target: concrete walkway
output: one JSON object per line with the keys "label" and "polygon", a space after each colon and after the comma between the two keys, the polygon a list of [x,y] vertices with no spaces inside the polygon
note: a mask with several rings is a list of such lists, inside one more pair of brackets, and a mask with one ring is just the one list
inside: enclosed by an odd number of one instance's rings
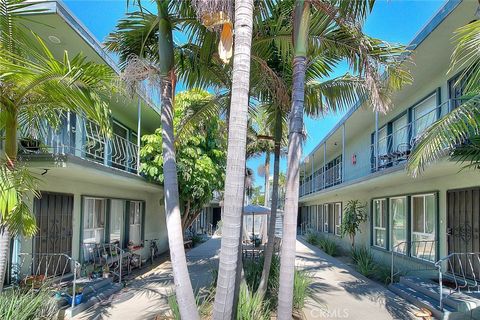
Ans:
{"label": "concrete walkway", "polygon": [[[314,291],[314,298],[307,302],[304,314],[307,319],[366,319],[370,320],[383,319],[408,319],[412,318],[409,304],[382,286],[364,277],[341,262],[327,255],[317,248],[299,239],[297,243],[297,266],[309,272],[314,280],[312,287]],[[166,261],[151,270],[129,281],[124,289],[100,304],[95,306],[74,318],[83,320],[124,319],[134,320],[141,319],[153,319],[156,315],[163,314],[168,310],[167,296],[173,291],[173,281],[170,261]],[[198,289],[210,284],[212,279],[211,271],[218,263],[218,255],[220,247],[220,238],[213,238],[189,251],[187,255],[188,265],[193,287]]]}
{"label": "concrete walkway", "polygon": [[[163,315],[168,309],[167,297],[173,292],[174,288],[172,270],[170,261],[167,260],[157,266],[149,271],[140,275],[127,282],[126,287],[119,292],[111,296],[110,298],[78,315],[73,319],[84,320],[99,320],[108,319],[115,320],[119,319],[138,320],[147,320],[154,319],[156,315]],[[217,265],[218,253],[220,246],[220,238],[213,238],[204,243],[187,252],[187,258],[189,271],[193,288],[200,288],[211,283],[211,270]]]}
{"label": "concrete walkway", "polygon": [[307,302],[304,312],[305,317],[310,320],[317,319],[366,319],[370,320],[403,319],[418,319],[413,316],[414,307],[381,285],[363,276],[342,262],[326,254],[318,248],[307,243],[302,239],[297,239],[297,265],[300,269],[307,270],[313,278],[312,290],[314,291],[314,298]]}

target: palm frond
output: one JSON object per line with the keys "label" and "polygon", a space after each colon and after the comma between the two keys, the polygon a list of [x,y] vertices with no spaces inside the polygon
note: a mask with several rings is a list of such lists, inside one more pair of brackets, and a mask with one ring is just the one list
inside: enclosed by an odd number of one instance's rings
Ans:
{"label": "palm frond", "polygon": [[409,173],[414,176],[418,176],[425,168],[429,164],[448,154],[458,147],[467,142],[470,137],[479,135],[480,131],[480,95],[477,95],[464,103],[433,124],[421,135],[410,156],[406,168]]}

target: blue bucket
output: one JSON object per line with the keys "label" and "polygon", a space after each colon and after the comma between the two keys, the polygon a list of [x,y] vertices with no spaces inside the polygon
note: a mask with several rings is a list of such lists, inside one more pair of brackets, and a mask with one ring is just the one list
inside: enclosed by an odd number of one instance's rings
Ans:
{"label": "blue bucket", "polygon": [[[82,302],[83,298],[83,293],[80,293],[75,295],[75,304],[74,304],[75,306],[80,304]],[[72,303],[72,297],[68,295],[66,295],[66,298],[69,305],[73,304]]]}

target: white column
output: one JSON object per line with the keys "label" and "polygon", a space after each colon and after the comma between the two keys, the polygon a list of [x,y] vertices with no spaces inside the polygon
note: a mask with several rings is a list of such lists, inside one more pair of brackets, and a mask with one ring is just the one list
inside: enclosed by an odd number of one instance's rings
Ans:
{"label": "white column", "polygon": [[138,97],[137,116],[138,117],[137,122],[137,173],[139,173],[140,167],[140,155],[141,135],[141,99],[139,95]]}
{"label": "white column", "polygon": [[327,187],[326,186],[326,140],[324,143],[324,152],[323,169],[323,188]]}
{"label": "white column", "polygon": [[310,160],[311,160],[311,191],[313,194],[314,190],[314,153],[312,153],[312,156]]}

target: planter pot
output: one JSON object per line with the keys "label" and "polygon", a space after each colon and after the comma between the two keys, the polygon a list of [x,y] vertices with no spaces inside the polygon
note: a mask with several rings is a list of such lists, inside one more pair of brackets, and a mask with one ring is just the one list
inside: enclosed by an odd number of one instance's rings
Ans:
{"label": "planter pot", "polygon": [[[80,304],[81,302],[82,304],[83,297],[83,293],[80,293],[75,295],[75,300],[74,304],[75,306]],[[72,303],[72,296],[68,295],[66,295],[66,299],[69,305],[73,304]]]}

